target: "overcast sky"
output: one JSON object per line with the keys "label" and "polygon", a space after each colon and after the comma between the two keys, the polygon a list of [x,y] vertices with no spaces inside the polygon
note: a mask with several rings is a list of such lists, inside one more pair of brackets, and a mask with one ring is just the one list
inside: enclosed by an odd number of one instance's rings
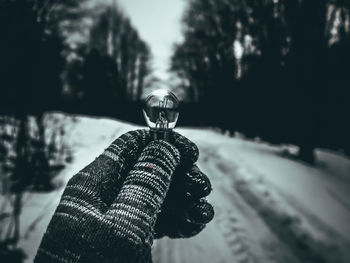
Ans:
{"label": "overcast sky", "polygon": [[138,31],[142,39],[146,41],[151,48],[154,59],[153,65],[155,70],[155,75],[164,80],[167,79],[168,75],[167,71],[170,60],[169,60],[172,53],[172,47],[174,43],[182,41],[181,28],[181,18],[186,4],[186,0],[116,0],[125,12],[130,18],[132,23]]}

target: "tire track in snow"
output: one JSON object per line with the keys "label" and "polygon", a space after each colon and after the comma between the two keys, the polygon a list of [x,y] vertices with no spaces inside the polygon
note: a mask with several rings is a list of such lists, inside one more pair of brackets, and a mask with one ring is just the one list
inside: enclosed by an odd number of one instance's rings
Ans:
{"label": "tire track in snow", "polygon": [[[234,179],[240,170],[240,166],[233,163],[232,160],[224,162],[216,153],[213,146],[200,150],[206,154],[204,161],[203,168],[208,166],[211,168],[209,176],[212,182],[218,189],[214,188],[220,193],[225,196],[226,203],[224,208],[227,212],[230,208],[234,211],[228,213],[227,220],[234,214],[237,220],[233,222],[227,221],[231,226],[230,238],[237,238],[242,249],[238,251],[246,255],[242,262],[260,262],[299,263],[300,261],[295,257],[290,249],[282,243],[268,227],[256,211],[256,209],[249,204],[234,187]],[[239,254],[233,253],[234,257],[239,257]],[[236,227],[240,231],[234,231]],[[231,160],[236,157],[230,156]]]}
{"label": "tire track in snow", "polygon": [[231,195],[235,195],[232,188],[227,191],[227,175],[221,173],[213,163],[214,157],[213,148],[211,147],[206,148],[202,147],[201,152],[204,157],[199,162],[201,169],[209,176],[213,186],[212,201],[216,213],[215,218],[212,223],[215,224],[225,240],[227,245],[231,252],[233,261],[239,263],[253,263],[257,262],[250,250],[249,242],[245,227],[239,217],[239,215],[247,217],[246,205],[242,202],[238,201],[240,198],[236,195],[233,199]]}
{"label": "tire track in snow", "polygon": [[234,212],[226,211],[220,215],[220,217],[215,220],[217,224],[219,229],[226,241],[228,246],[230,249],[235,260],[235,262],[244,263],[256,262],[252,257],[245,239],[245,231],[243,227],[239,225],[239,220],[233,216]]}
{"label": "tire track in snow", "polygon": [[[313,237],[302,228],[300,218],[291,216],[282,209],[276,209],[277,201],[272,199],[268,191],[262,192],[257,191],[258,187],[256,184],[267,184],[264,182],[255,180],[245,180],[244,176],[240,175],[244,169],[250,175],[254,174],[254,179],[259,179],[259,172],[252,167],[245,165],[243,160],[239,160],[239,164],[225,162],[216,155],[218,168],[224,173],[228,173],[234,167],[240,166],[237,176],[233,178],[233,186],[242,197],[250,206],[256,210],[260,217],[266,224],[281,242],[288,246],[291,252],[297,257],[299,262],[311,262],[326,263],[330,262],[339,263],[348,262],[349,254],[343,246],[347,244],[342,238],[323,224],[314,216],[307,212],[303,209],[304,215],[309,218],[313,219],[313,223],[318,224],[319,231],[324,231],[336,238],[334,244],[327,244],[321,241],[313,239]],[[294,208],[302,209],[300,203],[297,208],[294,202]],[[286,196],[279,192],[280,197],[286,198]],[[289,197],[285,200],[291,205]],[[336,240],[342,240],[339,242]]]}

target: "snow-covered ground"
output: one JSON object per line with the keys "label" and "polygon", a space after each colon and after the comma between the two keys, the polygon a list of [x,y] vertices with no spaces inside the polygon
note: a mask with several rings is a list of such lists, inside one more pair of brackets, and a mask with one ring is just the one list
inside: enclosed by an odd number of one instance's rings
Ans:
{"label": "snow-covered ground", "polygon": [[[155,263],[167,262],[172,263],[208,262],[212,263],[287,262],[350,262],[350,160],[340,154],[317,150],[318,164],[313,168],[297,161],[283,157],[281,147],[224,136],[208,129],[178,129],[178,131],[195,142],[200,150],[199,167],[210,177],[213,187],[213,192],[208,198],[214,205],[216,216],[203,232],[193,238],[184,240],[172,240],[165,238],[156,242],[153,251]],[[138,127],[112,120],[81,117],[73,117],[54,113],[54,117],[64,123],[66,132],[64,139],[72,148],[74,158],[56,179],[65,183],[74,174],[90,162],[99,154],[116,138],[123,133]],[[51,193],[26,193],[21,225],[23,238],[20,244],[28,255],[27,261],[31,262],[43,234],[63,191],[63,187]]]}

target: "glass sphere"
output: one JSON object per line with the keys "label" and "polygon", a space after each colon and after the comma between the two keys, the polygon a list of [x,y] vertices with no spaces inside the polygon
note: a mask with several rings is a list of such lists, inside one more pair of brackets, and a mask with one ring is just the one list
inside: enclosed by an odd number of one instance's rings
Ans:
{"label": "glass sphere", "polygon": [[179,102],[176,96],[171,92],[167,90],[163,89],[157,89],[149,94],[145,100],[144,105],[143,111],[144,117],[148,126],[152,129],[173,129],[175,126],[178,119],[179,113]]}

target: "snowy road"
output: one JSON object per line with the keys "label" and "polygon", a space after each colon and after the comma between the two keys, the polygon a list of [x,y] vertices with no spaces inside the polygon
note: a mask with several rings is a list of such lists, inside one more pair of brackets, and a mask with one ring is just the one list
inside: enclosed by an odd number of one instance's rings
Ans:
{"label": "snowy road", "polygon": [[[200,151],[199,167],[210,177],[214,189],[208,199],[214,206],[216,214],[214,219],[201,234],[188,240],[172,240],[165,238],[155,243],[153,254],[155,263],[188,263],[192,262],[213,263],[286,262],[291,263],[298,262],[350,262],[350,185],[347,176],[350,172],[350,160],[334,154],[319,152],[318,156],[322,165],[314,168],[280,156],[280,148],[261,143],[255,143],[236,138],[230,138],[209,130],[179,129],[181,133],[198,144]],[[136,127],[109,120],[81,118],[74,122],[66,117],[67,137],[74,148],[74,161],[61,173],[61,178],[65,182],[76,172],[92,160],[115,138],[126,131]],[[29,255],[27,262],[31,262],[45,228],[60,198],[62,189],[50,194],[37,194],[28,196],[22,219],[22,232],[26,237],[21,244]],[[341,175],[336,173],[344,171]]]}
{"label": "snowy road", "polygon": [[[183,131],[186,135],[197,143],[200,149],[201,157],[199,163],[200,168],[210,177],[214,190],[209,199],[215,207],[216,215],[212,223],[197,237],[187,240],[161,240],[156,246],[154,252],[155,262],[238,262],[242,263],[259,262],[349,262],[349,241],[324,224],[321,220],[308,212],[308,207],[291,196],[282,192],[267,180],[260,172],[260,167],[254,167],[251,162],[250,143],[244,142],[235,142],[230,149],[226,138],[214,138],[221,136],[216,134],[211,135],[212,140],[199,139],[208,137],[200,135],[196,132]],[[267,152],[260,152],[258,158],[264,156]],[[259,146],[254,146],[253,151],[259,151]],[[293,165],[297,165],[293,161],[285,160]],[[316,240],[312,233],[321,239]],[[274,154],[273,158],[280,158]],[[337,213],[332,216],[339,216]],[[347,222],[344,227],[348,227]]]}

